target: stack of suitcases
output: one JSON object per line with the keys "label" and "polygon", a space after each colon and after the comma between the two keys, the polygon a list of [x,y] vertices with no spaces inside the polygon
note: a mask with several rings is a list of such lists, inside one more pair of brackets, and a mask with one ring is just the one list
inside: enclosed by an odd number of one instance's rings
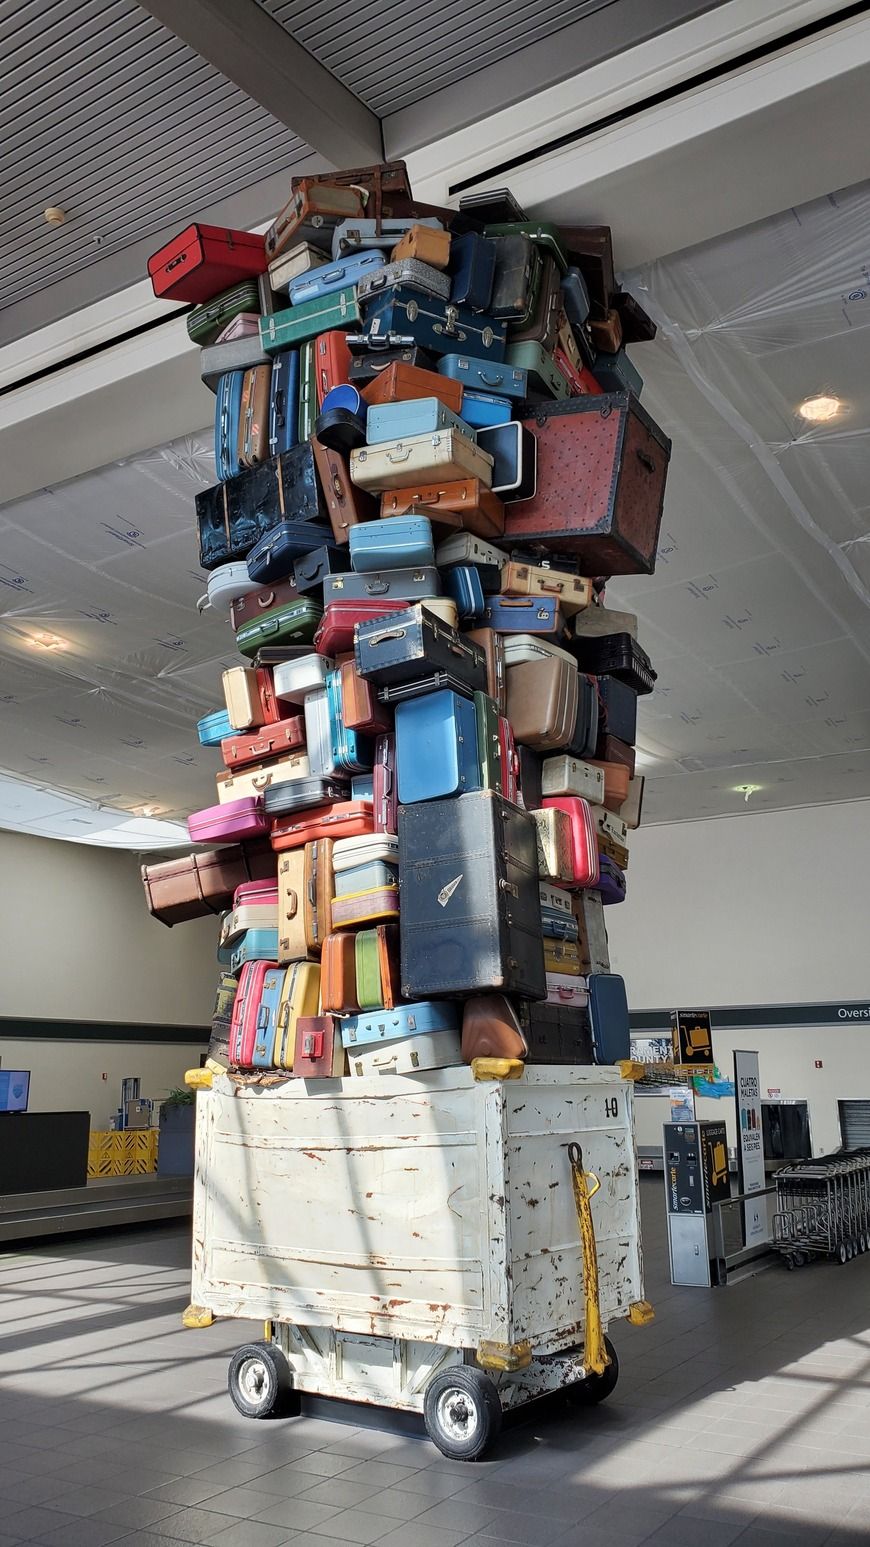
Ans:
{"label": "stack of suitcases", "polygon": [[220,913],[219,982],[209,1057],[217,1067],[309,1078],[423,1071],[488,1056],[556,1064],[612,1063],[630,1053],[624,980],[610,971],[604,909],[625,898],[629,835],[640,823],[644,780],[634,771],[637,701],[656,681],[632,615],[606,608],[607,577],[654,571],[670,444],[638,402],[643,383],[624,346],[653,338],[654,325],[615,279],[608,228],[561,229],[528,218],[506,191],[469,196],[456,212],[415,202],[402,162],[293,181],[291,198],[265,236],[193,225],[148,262],[156,295],[194,303],[187,320],[215,400],[216,483],[195,499],[200,561],[208,576],[207,604],[228,616],[241,661],[223,675],[225,704],[199,721],[199,740],[220,754],[216,803],[190,816],[191,855],[142,868],[148,907],[165,924]]}

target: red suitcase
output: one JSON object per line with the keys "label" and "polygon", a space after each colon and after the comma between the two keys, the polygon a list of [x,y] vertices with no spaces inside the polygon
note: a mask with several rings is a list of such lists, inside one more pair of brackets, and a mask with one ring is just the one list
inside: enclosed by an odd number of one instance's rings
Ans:
{"label": "red suitcase", "polygon": [[328,602],[314,638],[314,648],[319,653],[333,658],[354,651],[354,625],[358,622],[380,618],[408,608],[411,604],[406,601],[379,602],[371,600]]}
{"label": "red suitcase", "polygon": [[578,369],[563,350],[557,346],[553,352],[553,362],[572,387],[574,395],[586,395],[601,396],[603,389],[587,367],[583,366]]}
{"label": "red suitcase", "polygon": [[670,448],[669,440],[630,393],[619,393],[598,397],[584,396],[526,405],[522,424],[535,435],[537,443],[537,493],[530,499],[508,504],[504,532],[509,543],[524,547],[538,544],[579,555],[583,574],[597,576],[654,572]]}
{"label": "red suitcase", "polygon": [[300,1017],[297,1022],[293,1062],[293,1076],[300,1078],[337,1078],[346,1074],[346,1054],[342,1044],[339,1025],[332,1015],[325,1014],[317,1017]]}
{"label": "red suitcase", "polygon": [[264,273],[267,267],[264,235],[193,223],[148,259],[147,267],[155,295],[160,298],[200,303],[211,299],[240,280]]}
{"label": "red suitcase", "polygon": [[253,1054],[257,1033],[259,1012],[264,980],[267,973],[278,968],[278,963],[257,960],[244,963],[239,976],[239,984],[233,1007],[229,1039],[229,1060],[231,1065],[241,1068],[253,1068]]}
{"label": "red suitcase", "polygon": [[351,354],[342,331],[331,331],[318,336],[315,341],[315,367],[317,402],[320,408],[327,392],[336,386],[347,383]]}
{"label": "red suitcase", "polygon": [[303,715],[296,715],[286,719],[266,724],[257,733],[248,732],[224,739],[221,743],[221,753],[224,764],[227,768],[239,767],[268,758],[278,757],[283,753],[305,746],[305,724]]}
{"label": "red suitcase", "polygon": [[555,809],[564,812],[570,820],[573,869],[573,881],[567,884],[576,888],[594,888],[599,881],[600,873],[597,829],[589,803],[585,799],[575,796],[553,796],[543,798],[542,809]]}
{"label": "red suitcase", "polygon": [[505,799],[515,804],[518,803],[519,777],[519,759],[512,728],[508,719],[499,715],[499,742],[502,782],[502,792]]}
{"label": "red suitcase", "polygon": [[396,835],[398,830],[398,799],[395,763],[395,740],[393,735],[381,735],[376,739],[373,774],[374,831]]}
{"label": "red suitcase", "polygon": [[280,818],[273,823],[271,829],[271,845],[277,852],[300,847],[309,842],[328,837],[336,839],[370,834],[374,831],[373,802],[365,800],[344,802],[308,809],[298,815]]}

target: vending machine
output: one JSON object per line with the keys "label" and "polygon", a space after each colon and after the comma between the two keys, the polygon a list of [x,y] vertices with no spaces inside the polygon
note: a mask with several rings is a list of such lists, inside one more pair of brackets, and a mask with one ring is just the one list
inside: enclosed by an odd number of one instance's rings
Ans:
{"label": "vending machine", "polygon": [[663,1128],[664,1169],[671,1281],[676,1285],[709,1287],[724,1281],[712,1228],[714,1205],[731,1197],[725,1122],[713,1121],[682,1123],[666,1123]]}

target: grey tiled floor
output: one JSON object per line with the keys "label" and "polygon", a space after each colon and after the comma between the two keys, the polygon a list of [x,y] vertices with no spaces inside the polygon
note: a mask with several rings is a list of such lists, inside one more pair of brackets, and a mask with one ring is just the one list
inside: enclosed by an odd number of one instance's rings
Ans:
{"label": "grey tiled floor", "polygon": [[473,1467],[448,1462],[425,1440],[306,1417],[256,1425],[237,1416],[225,1392],[226,1358],[252,1329],[225,1322],[203,1332],[182,1331],[178,1317],[187,1300],[187,1239],[180,1227],[97,1237],[0,1254],[0,1547],[29,1542],[68,1547],[179,1547],[179,1543],[214,1543],[218,1547],[329,1547],[375,1543],[388,1547],[492,1547],[524,1543],[534,1547],[730,1547],[821,1547],[870,1541],[870,1255],[842,1268],[819,1264],[789,1275],[779,1267],[722,1292],[673,1290],[666,1281],[660,1182],[644,1181],[647,1287],[658,1317],[648,1329],[615,1328],[623,1375],[609,1404],[580,1414],[541,1417],[505,1433],[490,1459]]}

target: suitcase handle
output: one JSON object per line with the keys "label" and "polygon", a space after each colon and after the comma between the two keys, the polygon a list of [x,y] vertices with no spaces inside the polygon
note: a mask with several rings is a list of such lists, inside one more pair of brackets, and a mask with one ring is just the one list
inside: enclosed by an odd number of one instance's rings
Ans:
{"label": "suitcase handle", "polygon": [[648,473],[654,474],[656,470],[654,461],[646,452],[638,448],[636,454],[639,461]]}
{"label": "suitcase handle", "polygon": [[260,773],[256,773],[251,776],[251,782],[255,789],[259,789],[266,788],[271,782],[271,774],[268,770]]}
{"label": "suitcase handle", "polygon": [[387,451],[387,461],[391,463],[399,463],[407,461],[411,454],[412,447],[402,447],[400,443],[394,451]]}
{"label": "suitcase handle", "polygon": [[212,606],[207,593],[199,598],[196,604],[197,613],[201,613]]}
{"label": "suitcase handle", "polygon": [[389,581],[379,580],[371,583],[367,583],[365,589],[368,594],[373,595],[382,595],[389,592]]}
{"label": "suitcase handle", "polygon": [[289,890],[286,897],[285,917],[291,921],[298,913],[298,894],[293,890]]}
{"label": "suitcase handle", "polygon": [[505,378],[505,373],[499,372],[491,375],[482,370],[478,370],[479,379],[489,386],[497,386],[502,384]]}
{"label": "suitcase handle", "polygon": [[[382,633],[376,636],[370,636],[366,642],[371,648],[386,642],[403,639],[406,631],[403,629],[396,629]],[[454,650],[459,647],[453,646]]]}

